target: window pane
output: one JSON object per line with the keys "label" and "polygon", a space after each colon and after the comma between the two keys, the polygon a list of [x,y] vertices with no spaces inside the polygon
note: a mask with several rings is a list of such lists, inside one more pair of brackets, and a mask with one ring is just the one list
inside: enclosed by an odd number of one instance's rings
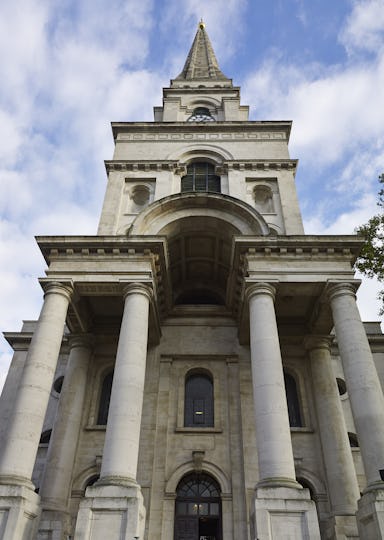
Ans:
{"label": "window pane", "polygon": [[202,515],[208,515],[208,503],[200,503],[199,506],[199,514]]}
{"label": "window pane", "polygon": [[188,514],[191,515],[196,515],[198,512],[198,504],[196,503],[187,503],[188,505]]}
{"label": "window pane", "polygon": [[293,427],[301,427],[302,425],[298,395],[297,391],[296,382],[293,376],[287,373],[284,373],[284,378],[286,393],[290,426]]}
{"label": "window pane", "polygon": [[210,515],[219,515],[219,504],[217,503],[210,503]]}
{"label": "window pane", "polygon": [[197,399],[195,400],[194,401],[194,407],[193,405],[194,411],[194,423],[199,424],[204,424],[205,422],[205,413],[204,415],[205,404],[203,399]]}
{"label": "window pane", "polygon": [[186,175],[188,176],[183,177],[181,181],[181,191],[184,192],[192,192],[193,190],[193,177],[190,175]]}
{"label": "window pane", "polygon": [[184,419],[186,427],[190,426],[192,427],[197,424],[201,426],[214,426],[214,420],[213,385],[211,379],[205,375],[196,374],[188,377],[185,386],[185,417]]}
{"label": "window pane", "polygon": [[206,187],[206,183],[207,181],[205,176],[196,176],[195,179],[195,191],[207,191]]}
{"label": "window pane", "polygon": [[220,177],[216,176],[210,176],[208,180],[208,191],[215,192],[219,192],[221,191],[220,186]]}
{"label": "window pane", "polygon": [[187,503],[185,502],[177,502],[176,506],[176,510],[177,514],[182,515],[186,515],[187,513]]}
{"label": "window pane", "polygon": [[99,407],[97,423],[99,425],[106,425],[108,416],[110,401],[112,385],[113,377],[113,372],[107,375],[103,380],[101,393]]}

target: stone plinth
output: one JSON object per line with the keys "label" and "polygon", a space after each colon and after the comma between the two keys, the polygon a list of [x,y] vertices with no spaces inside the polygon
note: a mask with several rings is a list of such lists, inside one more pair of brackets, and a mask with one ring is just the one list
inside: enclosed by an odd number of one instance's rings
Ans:
{"label": "stone plinth", "polygon": [[40,511],[39,505],[40,497],[34,492],[32,488],[23,485],[3,484],[0,487],[0,498],[1,502],[0,513],[0,536],[1,540],[13,540],[30,539],[34,538],[35,533],[38,522],[38,518]]}
{"label": "stone plinth", "polygon": [[145,509],[139,485],[95,485],[87,488],[85,499],[81,502],[76,525],[75,540],[104,540],[109,539],[129,540],[138,539],[143,540],[145,524]]}
{"label": "stone plinth", "polygon": [[71,517],[69,513],[64,511],[46,510],[42,509],[36,540],[60,540],[70,538],[71,528]]}
{"label": "stone plinth", "polygon": [[315,504],[310,498],[308,489],[281,488],[257,488],[254,501],[254,515],[255,531],[254,540],[320,540],[320,534],[316,509]]}
{"label": "stone plinth", "polygon": [[366,540],[376,540],[384,538],[384,490],[374,490],[364,493],[358,504],[357,516],[360,538]]}

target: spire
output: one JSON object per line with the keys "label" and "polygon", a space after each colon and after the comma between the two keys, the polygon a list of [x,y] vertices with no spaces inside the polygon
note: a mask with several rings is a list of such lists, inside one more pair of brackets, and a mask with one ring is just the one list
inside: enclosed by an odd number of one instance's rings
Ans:
{"label": "spire", "polygon": [[192,46],[186,60],[183,70],[175,80],[211,80],[229,81],[229,79],[224,75],[220,69],[212,46],[205,28],[205,24],[201,18]]}

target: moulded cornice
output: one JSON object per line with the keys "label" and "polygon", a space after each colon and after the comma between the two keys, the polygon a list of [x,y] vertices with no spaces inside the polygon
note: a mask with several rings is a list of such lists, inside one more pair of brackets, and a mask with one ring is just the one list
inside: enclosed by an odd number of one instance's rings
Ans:
{"label": "moulded cornice", "polygon": [[[159,315],[163,316],[169,311],[171,292],[168,267],[169,268],[167,243],[165,237],[87,236],[41,236],[36,239],[49,268],[47,272],[48,277],[40,281],[48,280],[61,281],[71,278],[74,284],[75,295],[69,309],[68,318],[70,329],[76,331],[88,331],[89,316],[86,303],[82,302],[81,298],[85,296],[123,296],[124,288],[128,283],[141,284],[153,288],[154,295],[151,312],[151,326],[158,337],[160,332]],[[109,270],[105,272],[106,260]],[[93,268],[90,273],[87,268]]]}
{"label": "moulded cornice", "polygon": [[[175,160],[166,160],[162,161],[156,160],[106,160],[105,165],[107,173],[114,171],[150,172],[169,171],[179,174],[185,174],[185,165]],[[227,160],[220,165],[219,174],[225,173],[229,171],[236,170],[242,171],[289,170],[295,171],[298,164],[298,160],[292,159],[287,159],[283,160],[279,159],[259,160],[261,159],[253,160]]]}

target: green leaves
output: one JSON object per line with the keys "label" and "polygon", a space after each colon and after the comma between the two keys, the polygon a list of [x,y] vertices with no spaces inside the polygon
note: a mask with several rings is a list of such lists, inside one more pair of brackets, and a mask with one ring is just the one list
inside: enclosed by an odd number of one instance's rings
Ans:
{"label": "green leaves", "polygon": [[[355,268],[365,275],[371,278],[376,277],[379,281],[384,282],[384,187],[378,192],[378,205],[381,210],[378,214],[374,215],[367,223],[357,228],[356,233],[365,239],[365,243],[355,264]],[[382,302],[382,307],[380,310],[380,315],[384,314],[384,289],[379,294],[379,298]],[[379,183],[384,186],[384,174],[379,176]]]}

